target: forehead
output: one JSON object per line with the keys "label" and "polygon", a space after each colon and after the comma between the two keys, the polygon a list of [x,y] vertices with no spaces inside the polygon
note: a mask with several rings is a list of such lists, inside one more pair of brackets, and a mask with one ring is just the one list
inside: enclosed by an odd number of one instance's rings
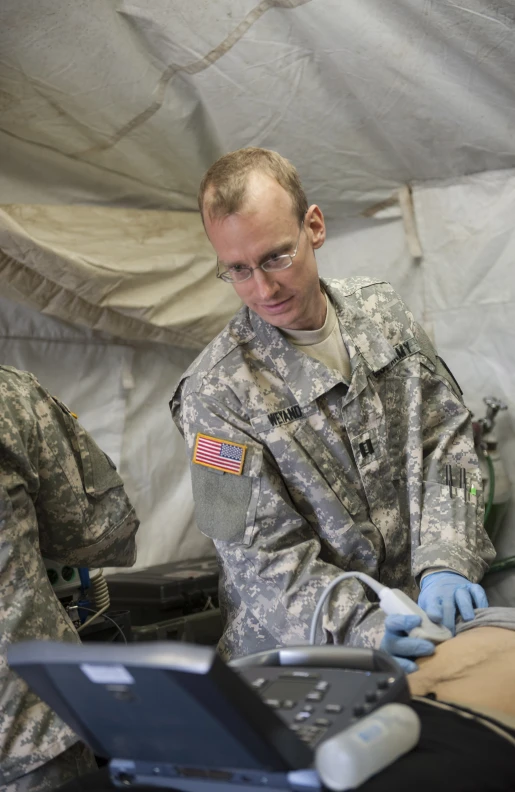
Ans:
{"label": "forehead", "polygon": [[298,231],[298,222],[294,212],[292,198],[273,178],[263,174],[255,173],[249,179],[245,200],[239,211],[221,218],[205,217],[207,234],[220,260],[224,262],[242,262],[247,258],[258,258],[269,252],[273,252],[276,246],[291,244]]}
{"label": "forehead", "polygon": [[282,219],[292,218],[296,221],[296,214],[292,197],[271,175],[258,171],[252,171],[247,175],[243,200],[241,204],[233,214],[227,215],[212,215],[209,210],[211,202],[214,196],[215,189],[212,185],[207,188],[204,198],[204,219],[210,225],[216,224],[234,216],[251,215],[266,218],[271,214]]}
{"label": "forehead", "polygon": [[250,173],[247,180],[245,198],[242,210],[249,212],[254,212],[271,211],[280,215],[286,218],[290,217],[294,217],[294,209],[292,197],[273,177],[265,173],[255,171]]}

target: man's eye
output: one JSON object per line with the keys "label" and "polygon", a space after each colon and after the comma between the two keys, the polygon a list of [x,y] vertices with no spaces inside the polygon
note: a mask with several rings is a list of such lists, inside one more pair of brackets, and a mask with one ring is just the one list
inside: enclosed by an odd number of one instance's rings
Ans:
{"label": "man's eye", "polygon": [[230,266],[227,270],[228,272],[233,273],[240,273],[246,270],[248,268],[244,265],[235,264],[237,265],[235,265]]}

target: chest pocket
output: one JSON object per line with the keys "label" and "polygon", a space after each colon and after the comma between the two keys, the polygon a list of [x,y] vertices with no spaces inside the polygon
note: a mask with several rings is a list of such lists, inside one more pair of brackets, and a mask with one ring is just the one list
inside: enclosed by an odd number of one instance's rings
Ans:
{"label": "chest pocket", "polygon": [[356,515],[362,506],[361,500],[354,489],[345,470],[309,423],[305,422],[295,432],[294,439],[304,448],[321,475],[327,482],[340,501],[351,515]]}

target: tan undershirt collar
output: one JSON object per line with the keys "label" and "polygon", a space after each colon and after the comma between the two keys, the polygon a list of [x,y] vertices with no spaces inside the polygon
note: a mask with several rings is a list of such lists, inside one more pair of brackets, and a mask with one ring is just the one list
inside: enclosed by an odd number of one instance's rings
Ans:
{"label": "tan undershirt collar", "polygon": [[311,346],[323,342],[330,336],[333,331],[337,321],[337,317],[335,309],[331,302],[324,293],[326,304],[326,316],[325,321],[322,327],[316,330],[302,330],[282,329],[281,331],[287,340],[291,341],[296,346]]}

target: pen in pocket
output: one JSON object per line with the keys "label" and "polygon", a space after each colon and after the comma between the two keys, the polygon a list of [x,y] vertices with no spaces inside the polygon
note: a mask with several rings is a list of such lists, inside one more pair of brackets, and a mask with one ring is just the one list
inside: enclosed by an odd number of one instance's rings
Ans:
{"label": "pen in pocket", "polygon": [[462,488],[465,502],[467,501],[467,483],[466,472],[465,468],[461,467],[460,470],[460,488]]}
{"label": "pen in pocket", "polygon": [[453,485],[452,472],[452,466],[448,463],[445,468],[445,475],[446,477],[445,482],[449,487],[449,496],[452,500],[453,496],[452,489]]}

